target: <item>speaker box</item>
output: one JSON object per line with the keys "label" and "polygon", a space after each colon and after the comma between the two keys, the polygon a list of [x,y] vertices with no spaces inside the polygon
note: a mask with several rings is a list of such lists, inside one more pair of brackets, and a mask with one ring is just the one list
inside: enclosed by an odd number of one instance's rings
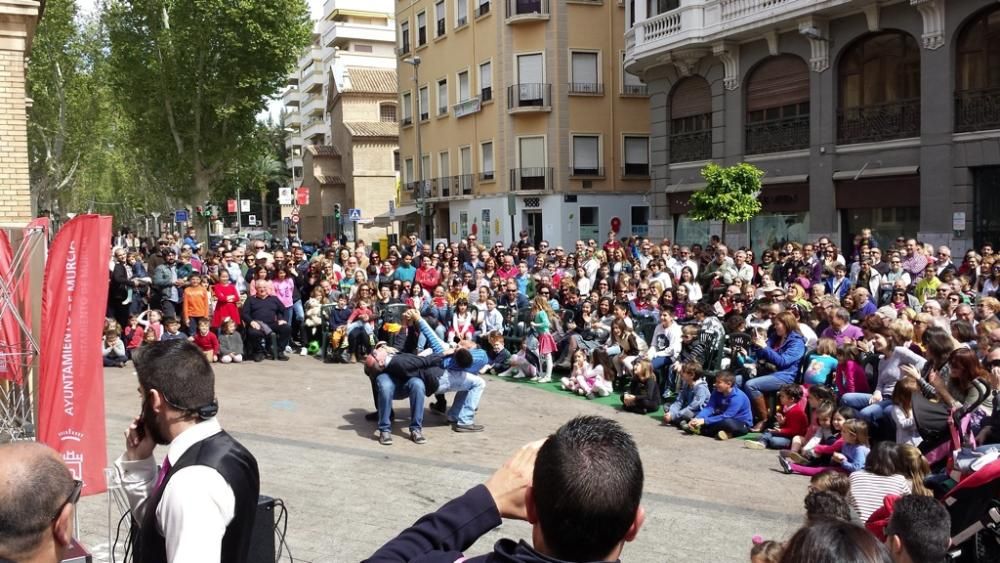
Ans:
{"label": "speaker box", "polygon": [[248,563],[275,563],[276,552],[275,547],[275,502],[273,498],[260,494],[255,518],[248,559]]}

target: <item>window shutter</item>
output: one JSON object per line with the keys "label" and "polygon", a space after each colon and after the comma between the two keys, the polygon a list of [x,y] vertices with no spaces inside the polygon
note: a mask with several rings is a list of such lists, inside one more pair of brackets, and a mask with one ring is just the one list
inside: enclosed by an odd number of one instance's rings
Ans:
{"label": "window shutter", "polygon": [[573,139],[573,152],[574,168],[579,169],[597,169],[599,165],[598,151],[599,143],[597,136],[575,136]]}
{"label": "window shutter", "polygon": [[753,72],[747,86],[747,111],[750,112],[805,102],[809,101],[809,69],[801,58],[794,56],[778,56],[773,57],[762,64]]}
{"label": "window shutter", "polygon": [[598,58],[596,53],[572,53],[572,82],[576,84],[598,84],[597,60]]}
{"label": "window shutter", "polygon": [[671,98],[671,118],[675,119],[712,113],[711,89],[707,81],[700,77],[689,77],[680,82],[675,88]]}

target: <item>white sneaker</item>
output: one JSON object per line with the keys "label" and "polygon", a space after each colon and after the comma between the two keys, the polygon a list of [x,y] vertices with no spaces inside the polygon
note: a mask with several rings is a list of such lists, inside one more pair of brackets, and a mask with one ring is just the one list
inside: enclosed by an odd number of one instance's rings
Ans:
{"label": "white sneaker", "polygon": [[285,353],[292,353],[293,351],[290,345],[286,345]]}
{"label": "white sneaker", "polygon": [[527,376],[523,373],[519,371],[515,371],[515,374],[513,375],[513,379],[525,379],[526,377]]}
{"label": "white sneaker", "polygon": [[547,376],[546,377],[542,377],[537,379],[537,383],[548,383],[552,381],[551,377]]}
{"label": "white sneaker", "polygon": [[300,356],[306,356],[308,355],[308,351],[306,347],[302,347],[300,350]]}

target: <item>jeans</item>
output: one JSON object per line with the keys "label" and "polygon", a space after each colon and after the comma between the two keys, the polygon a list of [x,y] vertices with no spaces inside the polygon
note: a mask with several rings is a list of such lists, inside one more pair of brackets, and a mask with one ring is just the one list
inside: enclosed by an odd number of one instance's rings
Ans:
{"label": "jeans", "polygon": [[749,432],[749,427],[741,421],[730,418],[726,418],[716,423],[703,425],[701,429],[700,435],[714,437],[721,431],[725,431],[731,437],[737,437],[745,435]]}
{"label": "jeans", "polygon": [[689,421],[694,418],[695,418],[698,413],[686,407],[682,407],[678,402],[674,402],[667,407],[667,412],[671,417],[671,424],[676,424],[682,421]]}
{"label": "jeans", "polygon": [[791,439],[784,437],[775,435],[770,432],[766,432],[761,436],[760,441],[763,442],[768,449],[787,449],[791,447],[792,441]]}
{"label": "jeans", "polygon": [[762,376],[748,380],[744,385],[744,391],[752,400],[760,397],[764,394],[777,392],[782,386],[793,382],[792,378],[773,376]]}
{"label": "jeans", "polygon": [[651,367],[656,377],[664,396],[676,394],[676,379],[670,375],[673,360],[665,356],[656,356],[651,361]]}
{"label": "jeans", "polygon": [[841,405],[850,407],[859,411],[859,417],[870,425],[878,426],[884,422],[887,418],[886,409],[893,404],[891,399],[884,399],[876,403],[869,404],[872,395],[865,393],[847,393],[842,396],[840,400]]}
{"label": "jeans", "polygon": [[412,377],[403,382],[396,380],[388,374],[382,373],[376,378],[375,382],[378,389],[378,399],[377,403],[379,416],[378,427],[380,431],[391,431],[390,415],[393,401],[409,397],[411,414],[410,430],[421,430],[424,411],[425,389],[424,383],[420,378]]}
{"label": "jeans", "polygon": [[[477,375],[457,370],[445,370],[439,379],[439,387],[436,394],[443,394],[453,390],[457,393],[452,406],[447,413],[448,419],[456,422],[461,425],[468,425],[473,423],[476,410],[485,387],[485,380]],[[419,323],[421,332],[428,344],[433,350],[435,354],[442,354],[445,350],[445,344],[425,320],[421,319]]]}

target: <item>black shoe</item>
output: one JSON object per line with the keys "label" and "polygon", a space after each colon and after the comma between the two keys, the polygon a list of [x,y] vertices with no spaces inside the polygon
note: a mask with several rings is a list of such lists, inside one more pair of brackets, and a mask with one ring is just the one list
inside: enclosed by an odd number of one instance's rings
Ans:
{"label": "black shoe", "polygon": [[782,470],[786,474],[791,474],[792,472],[791,462],[783,456],[779,455],[778,460]]}
{"label": "black shoe", "polygon": [[283,353],[279,353],[277,356],[277,360],[280,361],[288,361],[289,357]]}
{"label": "black shoe", "polygon": [[387,431],[380,431],[378,440],[381,445],[387,446],[392,445],[393,441],[392,437],[391,432]]}
{"label": "black shoe", "polygon": [[262,353],[258,353],[253,356],[253,361],[256,362],[262,362],[264,358],[264,354]]}
{"label": "black shoe", "polygon": [[427,441],[420,430],[412,430],[410,434],[410,439],[416,444],[421,445],[426,443]]}
{"label": "black shoe", "polygon": [[462,424],[455,423],[452,426],[453,431],[461,433],[470,433],[481,432],[485,429],[483,425],[473,424],[462,425]]}
{"label": "black shoe", "polygon": [[447,402],[436,402],[430,404],[430,409],[434,412],[444,415],[447,411]]}
{"label": "black shoe", "polygon": [[367,421],[377,421],[379,416],[377,412],[373,412],[365,414],[364,419]]}

